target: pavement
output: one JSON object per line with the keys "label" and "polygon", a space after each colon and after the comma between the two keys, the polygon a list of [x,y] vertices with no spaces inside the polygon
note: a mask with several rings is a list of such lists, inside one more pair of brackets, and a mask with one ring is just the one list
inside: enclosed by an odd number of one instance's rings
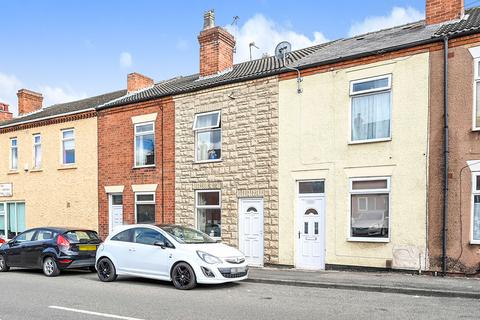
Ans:
{"label": "pavement", "polygon": [[397,293],[421,296],[442,297],[457,297],[475,299],[480,299],[480,278],[471,278],[445,277],[426,275],[410,274],[395,272],[362,272],[340,271],[307,271],[292,269],[262,268],[251,268],[249,274],[249,282],[280,285],[323,288],[342,289],[374,292]]}
{"label": "pavement", "polygon": [[54,278],[45,277],[40,270],[29,270],[13,269],[9,272],[0,273],[2,296],[0,304],[0,320],[23,320],[27,319],[44,320],[78,320],[93,319],[155,320],[184,319],[206,320],[227,319],[231,320],[264,319],[286,320],[299,319],[350,319],[354,320],[417,319],[435,320],[444,319],[479,319],[480,300],[446,297],[432,297],[380,292],[364,292],[355,290],[292,286],[246,282],[233,283],[221,285],[201,285],[190,291],[178,290],[169,282],[121,276],[113,283],[104,283],[99,281],[96,274],[83,271],[66,271]]}

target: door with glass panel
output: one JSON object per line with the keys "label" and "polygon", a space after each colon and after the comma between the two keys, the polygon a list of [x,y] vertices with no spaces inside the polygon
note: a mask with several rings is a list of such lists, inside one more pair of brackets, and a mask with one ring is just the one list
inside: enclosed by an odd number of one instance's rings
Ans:
{"label": "door with glass panel", "polygon": [[123,225],[123,195],[121,194],[110,194],[109,197],[109,232],[113,231],[115,227]]}
{"label": "door with glass panel", "polygon": [[298,183],[299,189],[297,200],[297,220],[296,237],[297,241],[296,252],[296,267],[306,269],[316,269],[320,270],[325,268],[325,208],[324,181],[301,181]]}
{"label": "door with glass panel", "polygon": [[264,227],[263,199],[240,199],[239,208],[239,241],[240,249],[244,254],[249,265],[256,266],[263,266],[264,236],[263,237]]}

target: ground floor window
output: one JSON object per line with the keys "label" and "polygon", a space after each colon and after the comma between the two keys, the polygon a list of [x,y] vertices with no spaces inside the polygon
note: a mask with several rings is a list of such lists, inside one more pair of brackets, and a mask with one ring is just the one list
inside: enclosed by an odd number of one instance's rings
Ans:
{"label": "ground floor window", "polygon": [[350,179],[350,206],[351,210],[350,225],[350,234],[349,236],[351,240],[364,240],[366,241],[378,239],[389,239],[389,213],[390,191],[390,178],[372,178]]}
{"label": "ground floor window", "polygon": [[221,195],[220,191],[216,190],[200,190],[196,192],[196,203],[197,225],[198,229],[213,237],[221,238]]}
{"label": "ground floor window", "polygon": [[0,203],[0,237],[11,239],[19,233],[23,232],[26,228],[25,217],[25,203],[21,202],[14,202],[10,203]]}
{"label": "ground floor window", "polygon": [[155,192],[140,192],[135,194],[135,205],[136,219],[136,223],[151,224],[155,223]]}
{"label": "ground floor window", "polygon": [[474,243],[480,243],[480,172],[474,172],[472,176],[473,177],[472,182],[472,215],[473,213],[472,220],[472,237],[471,241]]}

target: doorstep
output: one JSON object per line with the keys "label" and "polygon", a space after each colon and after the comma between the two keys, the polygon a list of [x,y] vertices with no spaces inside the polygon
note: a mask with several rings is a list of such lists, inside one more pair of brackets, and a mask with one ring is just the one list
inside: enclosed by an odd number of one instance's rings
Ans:
{"label": "doorstep", "polygon": [[480,279],[476,278],[466,278],[438,277],[427,275],[423,275],[392,272],[372,272],[326,271],[312,271],[293,269],[265,267],[266,268],[259,268],[251,267],[249,273],[249,277],[246,281],[258,283],[310,287],[378,292],[395,293],[423,296],[450,297],[460,297],[465,298],[480,299]]}

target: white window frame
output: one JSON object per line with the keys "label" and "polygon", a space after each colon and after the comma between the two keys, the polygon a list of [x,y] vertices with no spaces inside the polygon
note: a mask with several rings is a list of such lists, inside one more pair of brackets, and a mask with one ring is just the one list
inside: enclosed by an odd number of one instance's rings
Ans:
{"label": "white window frame", "polygon": [[[350,94],[349,119],[349,123],[348,144],[359,144],[381,142],[388,141],[392,141],[392,105],[393,101],[392,78],[392,74],[387,74],[383,75],[355,80],[350,81],[349,96]],[[353,98],[358,96],[369,95],[376,93],[383,92],[387,92],[388,90],[390,93],[390,129],[389,136],[384,138],[360,140],[352,140],[352,118]],[[367,90],[358,91],[354,92],[353,88],[355,84],[377,80],[388,78],[388,85],[385,87],[378,88]]]}
{"label": "white window frame", "polygon": [[[201,163],[218,162],[222,161],[223,151],[218,159],[214,159],[198,160],[197,143],[198,145],[198,134],[200,133],[207,132],[220,131],[220,142],[221,150],[223,149],[222,138],[222,128],[220,127],[221,119],[221,111],[217,110],[217,111],[206,112],[195,114],[193,125],[194,137],[194,143],[195,163]],[[216,125],[213,125],[200,128],[196,128],[197,120],[199,116],[211,115],[209,114],[218,114],[217,121]]]}
{"label": "white window frame", "polygon": [[[155,167],[157,159],[156,154],[156,147],[155,126],[155,122],[154,121],[150,121],[146,122],[134,123],[134,140],[133,144],[134,162],[134,168],[142,168]],[[137,161],[136,142],[137,136],[149,135],[153,133],[154,154],[154,163],[149,165],[137,165]],[[146,125],[152,125],[152,129],[153,130],[144,132],[138,133],[137,132],[137,127],[141,126],[145,126]]]}
{"label": "white window frame", "polygon": [[[222,217],[222,195],[221,190],[217,189],[211,189],[207,190],[195,190],[195,225],[196,229],[200,230],[199,226],[198,225],[198,209],[219,209],[220,211],[220,221],[221,221],[220,225],[221,229],[220,233],[220,237],[212,237],[213,239],[220,240],[222,235],[222,224],[223,226]],[[217,205],[199,205],[198,202],[199,196],[198,198],[199,193],[207,193],[209,192],[214,192],[218,193],[219,197],[219,204]]]}
{"label": "white window frame", "polygon": [[[9,170],[12,171],[18,171],[19,163],[19,152],[18,139],[17,137],[13,137],[11,138],[10,139],[10,147],[9,166]],[[13,149],[17,150],[16,151],[16,168],[13,167]],[[13,146],[13,141],[17,142],[15,146]]]}
{"label": "white window frame", "polygon": [[[77,151],[75,129],[73,128],[66,128],[60,130],[60,135],[61,139],[60,146],[60,162],[62,166],[75,166],[77,162],[77,154],[76,149]],[[64,160],[64,150],[65,152],[64,146],[64,142],[69,142],[67,141],[72,141],[74,142],[74,146],[75,160],[73,163],[65,163]],[[64,138],[64,132],[69,132],[67,131],[72,131],[73,133],[73,137],[71,138]]]}
{"label": "white window frame", "polygon": [[[350,178],[349,181],[348,209],[348,221],[347,240],[350,242],[366,242],[387,243],[391,241],[391,218],[392,214],[391,209],[391,176],[380,176],[378,177],[370,177]],[[377,194],[380,193],[388,193],[388,238],[381,238],[359,237],[352,237],[351,232],[352,199],[352,195],[358,195]],[[353,182],[370,181],[376,181],[379,180],[387,180],[387,187],[380,189],[371,189],[353,190]]]}
{"label": "white window frame", "polygon": [[476,58],[472,61],[474,61],[473,72],[474,72],[473,79],[473,95],[472,126],[472,131],[480,131],[480,127],[477,127],[476,121],[477,113],[477,85],[480,81],[479,71],[480,58]]}
{"label": "white window frame", "polygon": [[[32,139],[33,137],[33,166],[31,166],[35,169],[40,169],[42,166],[42,159],[42,138],[41,134],[33,134]],[[39,167],[36,164],[37,161],[36,156],[36,147],[39,146],[40,148],[40,154],[41,154],[40,158],[41,158]],[[40,142],[36,143],[36,141],[35,141],[38,136],[40,140]]]}
{"label": "white window frame", "polygon": [[480,176],[480,172],[472,172],[472,189],[471,194],[472,192],[471,199],[471,221],[470,226],[471,224],[470,231],[470,244],[480,244],[480,239],[474,239],[473,236],[474,215],[474,199],[475,195],[480,195],[480,190],[477,190],[476,180],[477,176]]}
{"label": "white window frame", "polygon": [[[153,204],[155,207],[155,213],[154,220],[156,224],[156,193],[154,192],[136,192],[134,193],[135,219],[135,223],[137,223],[137,204]],[[146,200],[138,201],[137,198],[138,195],[153,195],[153,200],[149,200],[145,201]]]}

